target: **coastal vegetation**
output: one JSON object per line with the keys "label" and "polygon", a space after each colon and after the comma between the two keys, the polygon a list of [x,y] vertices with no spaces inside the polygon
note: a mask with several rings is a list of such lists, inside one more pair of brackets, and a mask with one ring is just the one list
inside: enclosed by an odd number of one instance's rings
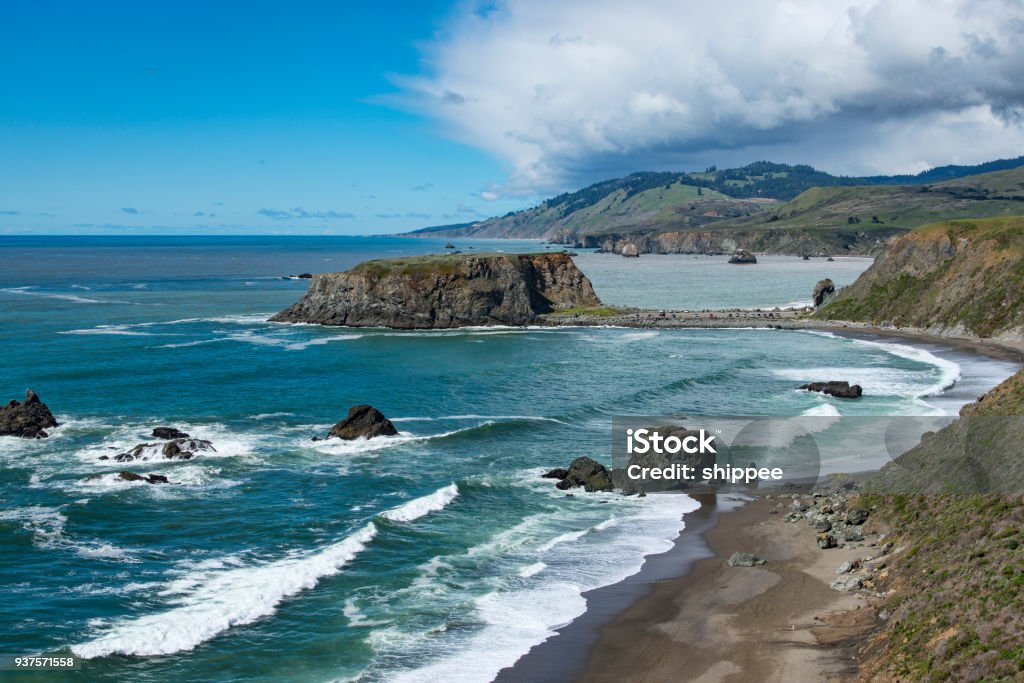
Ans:
{"label": "coastal vegetation", "polygon": [[950,221],[923,226],[894,240],[877,260],[854,284],[841,290],[832,302],[821,309],[815,316],[825,319],[861,321],[919,327],[937,333],[1011,339],[1020,339],[1024,333],[1024,300],[1020,295],[1024,274],[1024,216],[980,220]]}

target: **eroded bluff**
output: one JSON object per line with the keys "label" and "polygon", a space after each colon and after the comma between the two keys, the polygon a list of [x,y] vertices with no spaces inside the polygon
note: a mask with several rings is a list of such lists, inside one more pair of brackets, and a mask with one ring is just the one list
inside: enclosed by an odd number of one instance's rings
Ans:
{"label": "eroded bluff", "polygon": [[404,329],[446,328],[483,325],[524,325],[535,321],[540,315],[560,309],[601,305],[589,280],[565,253],[538,254],[484,254],[434,255],[364,262],[348,271],[315,276],[303,298],[274,317],[270,321],[363,327],[386,327]]}

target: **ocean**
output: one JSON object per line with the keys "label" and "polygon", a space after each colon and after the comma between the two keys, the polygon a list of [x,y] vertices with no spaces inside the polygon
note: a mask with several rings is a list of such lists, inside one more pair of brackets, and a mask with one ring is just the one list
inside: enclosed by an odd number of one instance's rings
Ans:
{"label": "ocean", "polygon": [[[796,331],[495,328],[405,332],[266,323],[266,318],[301,297],[308,282],[282,278],[299,273],[342,270],[362,260],[443,250],[444,239],[319,237],[0,238],[0,399],[20,398],[32,387],[63,423],[39,442],[0,437],[0,584],[0,656],[70,652],[86,659],[79,677],[102,681],[485,681],[585,611],[584,591],[617,582],[638,571],[646,557],[667,550],[697,503],[685,495],[582,494],[567,497],[539,474],[584,454],[609,463],[612,415],[832,415],[947,414],[1016,370],[1015,365],[935,348]],[[577,261],[605,302],[666,308],[787,305],[806,301],[815,282],[825,275],[845,285],[870,263],[864,259],[812,260],[772,256],[755,266],[727,266],[725,257],[644,256],[638,259],[582,253]],[[99,459],[148,441],[155,426],[175,426],[217,448],[191,460],[120,463]],[[313,441],[358,403],[371,403],[396,422],[399,437],[353,442]],[[844,378],[864,385],[865,398],[848,402],[794,390],[803,381]],[[455,240],[462,251],[532,251],[552,248],[534,241]],[[167,475],[169,486],[120,481],[117,471]]]}

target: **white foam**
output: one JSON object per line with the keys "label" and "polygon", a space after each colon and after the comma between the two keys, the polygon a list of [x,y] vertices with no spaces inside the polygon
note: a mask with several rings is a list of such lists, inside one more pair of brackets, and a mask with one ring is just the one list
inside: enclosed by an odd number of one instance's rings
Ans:
{"label": "white foam", "polygon": [[[460,433],[481,427],[496,424],[492,421],[486,421],[481,424],[431,435],[413,435],[406,432],[402,432],[394,436],[379,436],[371,439],[367,439],[362,437],[352,440],[333,438],[311,443],[312,447],[319,451],[335,455],[356,455],[369,454],[398,445],[441,439]],[[303,445],[308,446],[309,442],[304,440]]]}
{"label": "white foam", "polygon": [[93,328],[66,330],[58,333],[60,334],[91,335],[135,336],[158,336],[154,333],[133,329],[128,325],[100,325]]}
{"label": "white foam", "polygon": [[30,287],[18,287],[14,288],[0,288],[2,292],[14,294],[35,296],[79,303],[96,304],[123,303],[130,303],[122,301],[106,299],[94,299],[75,295],[50,292],[30,291]]}
{"label": "white foam", "polygon": [[169,610],[117,622],[96,639],[71,646],[72,653],[86,659],[117,654],[141,656],[166,655],[190,650],[232,627],[247,624],[274,613],[282,600],[314,587],[323,577],[335,574],[356,557],[377,534],[377,527],[371,522],[344,539],[317,552],[294,558],[288,558],[261,565],[209,571],[193,576],[186,592],[175,599],[178,606]]}
{"label": "white foam", "polygon": [[652,338],[658,336],[659,332],[650,331],[645,332],[625,333],[617,338],[621,341],[638,341]]}
{"label": "white foam", "polygon": [[536,562],[521,568],[518,573],[519,577],[528,578],[534,576],[544,570],[547,566],[547,564],[543,562]]}
{"label": "white foam", "polygon": [[41,506],[29,506],[0,511],[0,520],[15,521],[20,522],[23,529],[32,533],[34,546],[43,549],[53,549],[70,550],[82,557],[93,559],[107,559],[125,562],[136,562],[130,551],[122,549],[101,541],[83,541],[69,537],[65,532],[67,517],[57,508],[49,508]]}
{"label": "white foam", "polygon": [[560,420],[553,418],[543,416],[521,415],[490,415],[465,414],[461,415],[453,415],[434,417],[418,416],[390,418],[392,422],[434,421],[459,420],[514,420],[535,421],[552,422],[562,424],[568,424]]}
{"label": "white foam", "polygon": [[414,499],[396,508],[381,513],[379,517],[397,522],[409,522],[420,518],[432,512],[441,510],[453,501],[459,494],[457,484],[453,483],[428,495]]}
{"label": "white foam", "polygon": [[801,415],[806,416],[840,417],[840,411],[833,405],[829,403],[823,403],[808,409],[802,412]]}

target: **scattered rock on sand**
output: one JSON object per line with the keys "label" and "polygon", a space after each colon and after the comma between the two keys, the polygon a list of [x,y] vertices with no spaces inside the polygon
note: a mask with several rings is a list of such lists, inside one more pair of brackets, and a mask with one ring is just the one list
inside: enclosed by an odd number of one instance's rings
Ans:
{"label": "scattered rock on sand", "polygon": [[563,490],[576,487],[583,487],[587,492],[602,491],[612,491],[614,487],[611,474],[603,465],[588,457],[580,457],[572,461],[564,476],[556,485],[558,489]]}
{"label": "scattered rock on sand", "polygon": [[766,560],[760,558],[753,554],[744,552],[736,552],[728,559],[727,564],[731,567],[752,567],[766,564]]}
{"label": "scattered rock on sand", "polygon": [[863,582],[861,578],[851,575],[845,575],[847,576],[842,576],[831,583],[831,587],[836,590],[843,592],[850,592],[858,590],[863,587]]}
{"label": "scattered rock on sand", "polygon": [[835,397],[855,399],[862,396],[862,387],[856,384],[852,385],[845,381],[829,381],[825,382],[814,382],[802,385],[798,388],[827,394]]}
{"label": "scattered rock on sand", "polygon": [[351,407],[346,417],[333,426],[328,436],[348,440],[353,440],[359,438],[372,438],[380,436],[390,436],[397,435],[398,431],[390,420],[389,420],[378,410],[369,405],[364,404]]}
{"label": "scattered rock on sand", "polygon": [[32,390],[28,388],[25,400],[21,402],[12,399],[6,406],[0,407],[0,435],[36,439],[49,437],[46,428],[60,426],[49,409]]}

